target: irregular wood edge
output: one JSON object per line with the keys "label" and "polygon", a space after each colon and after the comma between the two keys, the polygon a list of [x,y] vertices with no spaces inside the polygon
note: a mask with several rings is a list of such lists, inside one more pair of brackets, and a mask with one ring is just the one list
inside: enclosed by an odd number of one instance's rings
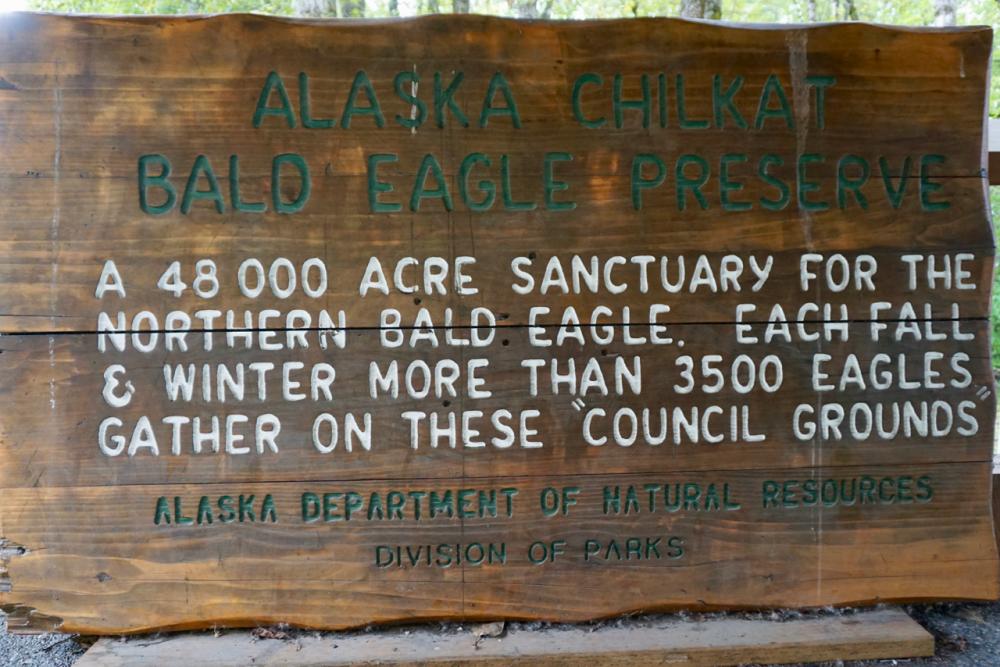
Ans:
{"label": "irregular wood edge", "polygon": [[474,13],[429,15],[409,17],[363,18],[302,18],[244,12],[229,13],[168,15],[164,14],[131,15],[125,14],[72,14],[36,11],[16,11],[8,14],[11,19],[26,17],[79,20],[116,23],[157,24],[165,20],[175,23],[189,23],[226,20],[253,20],[302,26],[375,26],[391,24],[452,23],[503,25],[513,29],[520,25],[546,26],[599,27],[636,24],[674,24],[696,26],[706,29],[784,33],[794,31],[815,32],[837,30],[846,32],[855,30],[938,35],[978,34],[992,39],[993,29],[990,25],[979,25],[939,27],[894,25],[867,21],[801,23],[778,24],[724,21],[675,17],[645,17],[598,19],[521,19]]}
{"label": "irregular wood edge", "polygon": [[31,635],[55,632],[63,632],[62,627],[63,622],[60,618],[39,613],[35,608],[14,603],[0,605],[0,609],[6,614],[8,634],[23,635]]}
{"label": "irregular wood edge", "polygon": [[[561,627],[538,629],[515,629],[502,635],[502,643],[467,632],[445,633],[433,628],[414,628],[403,635],[396,629],[358,636],[336,637],[338,651],[330,651],[329,638],[299,637],[293,642],[255,639],[247,633],[233,633],[218,637],[203,635],[177,635],[162,639],[121,642],[105,638],[95,643],[76,665],[83,667],[110,664],[120,661],[140,667],[160,664],[183,655],[195,660],[207,650],[213,652],[213,660],[224,660],[233,665],[281,663],[285,650],[293,651],[302,665],[357,664],[369,656],[380,664],[416,664],[443,662],[454,665],[521,664],[590,665],[595,658],[640,664],[662,664],[666,661],[692,665],[716,665],[752,662],[789,662],[827,660],[926,657],[934,654],[934,637],[901,609],[887,608],[854,614],[789,620],[715,618],[696,621],[668,620],[654,627],[627,620],[623,627]],[[713,632],[721,639],[712,640]]]}
{"label": "irregular wood edge", "polygon": [[22,556],[28,553],[28,549],[21,545],[13,542],[4,537],[0,536],[0,593],[9,593],[12,589],[8,568],[11,559],[14,557]]}
{"label": "irregular wood edge", "polygon": [[989,185],[1000,185],[1000,118],[990,118],[988,112],[988,101],[987,104],[987,111],[984,120],[984,159],[987,166]]}
{"label": "irregular wood edge", "polygon": [[[8,634],[37,634],[58,631],[62,624],[62,619],[37,612],[35,608],[15,603],[0,604],[0,609],[7,617]],[[11,559],[27,555],[31,551],[26,547],[11,541],[4,537],[0,536],[0,595],[11,594],[13,587],[8,568]]]}
{"label": "irregular wood edge", "polygon": [[[844,599],[825,604],[796,607],[772,605],[733,605],[707,604],[703,602],[625,606],[599,614],[572,612],[560,615],[501,613],[472,613],[389,615],[346,623],[315,624],[288,621],[287,616],[276,614],[206,617],[165,624],[138,624],[127,626],[94,625],[59,618],[39,612],[37,608],[18,603],[4,603],[0,609],[8,614],[8,634],[37,634],[51,632],[99,636],[126,636],[165,632],[184,632],[227,629],[239,629],[284,625],[306,631],[341,632],[361,630],[375,626],[389,630],[416,624],[445,623],[482,623],[499,621],[528,623],[585,624],[646,615],[683,612],[696,613],[752,613],[794,609],[804,611],[818,611],[859,607],[873,607],[886,604],[898,605],[945,602],[990,602],[996,599],[992,597],[900,596],[900,597]],[[976,561],[995,568],[994,560]]]}
{"label": "irregular wood edge", "polygon": [[1000,470],[997,466],[997,460],[994,459],[993,473],[991,476],[991,517],[993,521],[996,545],[998,549],[998,553],[1000,553],[1000,527],[996,520],[999,513],[1000,515]]}

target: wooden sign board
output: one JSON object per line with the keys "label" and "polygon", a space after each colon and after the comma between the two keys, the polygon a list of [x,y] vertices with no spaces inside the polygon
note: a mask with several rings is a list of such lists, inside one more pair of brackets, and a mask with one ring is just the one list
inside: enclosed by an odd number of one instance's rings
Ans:
{"label": "wooden sign board", "polygon": [[518,22],[471,16],[380,22],[298,22],[255,17],[104,19],[15,14],[0,19],[0,331],[0,518],[6,606],[13,628],[109,633],[282,622],[321,629],[442,618],[580,620],[641,610],[831,605],[896,600],[998,597],[997,556],[989,504],[995,407],[987,319],[994,250],[985,199],[983,130],[990,29],[912,30],[858,25],[750,29],[680,21]]}

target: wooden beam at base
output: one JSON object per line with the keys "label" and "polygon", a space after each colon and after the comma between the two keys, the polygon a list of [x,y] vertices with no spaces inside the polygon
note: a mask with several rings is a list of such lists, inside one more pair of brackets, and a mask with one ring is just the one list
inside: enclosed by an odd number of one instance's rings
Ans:
{"label": "wooden beam at base", "polygon": [[298,666],[303,667],[366,664],[414,664],[481,665],[506,664],[591,665],[595,662],[636,665],[662,664],[695,666],[833,661],[840,660],[904,658],[933,655],[934,638],[900,609],[882,609],[852,614],[783,621],[719,618],[702,621],[659,621],[627,620],[600,627],[555,627],[537,630],[511,630],[502,637],[477,639],[465,624],[462,631],[390,628],[374,632],[301,637],[289,640],[256,640],[246,631],[230,632],[218,637],[209,634],[179,634],[167,638],[101,639],[76,663],[76,667],[153,666],[182,663],[186,667]]}

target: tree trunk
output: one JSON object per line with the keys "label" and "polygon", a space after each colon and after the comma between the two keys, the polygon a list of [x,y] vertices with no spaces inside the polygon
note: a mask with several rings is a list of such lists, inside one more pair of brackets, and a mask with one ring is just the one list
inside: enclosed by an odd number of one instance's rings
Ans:
{"label": "tree trunk", "polygon": [[699,18],[717,20],[722,19],[722,0],[681,0],[680,16],[688,18]]}
{"label": "tree trunk", "polygon": [[817,0],[807,0],[807,16],[809,22],[818,22],[818,17]]}
{"label": "tree trunk", "polygon": [[337,0],[293,0],[293,10],[297,16],[313,18],[324,17],[337,17]]}
{"label": "tree trunk", "polygon": [[514,8],[515,16],[519,18],[528,18],[526,19],[538,18],[536,0],[518,0],[512,4],[514,4]]}
{"label": "tree trunk", "polygon": [[470,0],[453,0],[452,9],[453,13],[470,13]]}
{"label": "tree trunk", "polygon": [[934,0],[934,26],[946,27],[957,25],[956,8],[955,0]]}
{"label": "tree trunk", "polygon": [[546,19],[550,17],[552,5],[552,0],[548,0],[541,6],[537,0],[514,0],[512,3],[514,11],[516,17],[526,19]]}
{"label": "tree trunk", "polygon": [[860,20],[856,5],[854,0],[845,0],[844,9],[844,20],[855,21]]}
{"label": "tree trunk", "polygon": [[440,13],[440,9],[438,0],[428,0],[427,8],[429,14],[436,14]]}
{"label": "tree trunk", "polygon": [[398,17],[399,15],[398,0],[389,0],[388,5],[388,12],[391,17]]}
{"label": "tree trunk", "polygon": [[342,5],[342,16],[349,18],[363,18],[365,15],[365,0],[343,0]]}

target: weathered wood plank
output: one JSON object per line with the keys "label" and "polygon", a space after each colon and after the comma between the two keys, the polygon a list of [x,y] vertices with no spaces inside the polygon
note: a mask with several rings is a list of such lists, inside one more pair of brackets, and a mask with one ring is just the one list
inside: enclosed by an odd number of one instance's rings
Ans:
{"label": "weathered wood plank", "polygon": [[[628,329],[634,338],[672,340],[671,344],[626,345],[622,330],[579,330],[586,343],[568,337],[560,347],[532,348],[527,328],[501,328],[487,347],[448,346],[445,339],[472,339],[470,330],[435,331],[436,348],[425,334],[411,347],[414,331],[403,332],[402,348],[382,348],[379,331],[345,331],[342,350],[331,336],[307,331],[289,350],[286,332],[266,333],[265,342],[285,349],[263,352],[254,333],[253,349],[245,349],[246,337],[234,338],[235,349],[227,349],[226,333],[211,333],[212,351],[205,351],[207,334],[194,332],[184,339],[189,351],[167,351],[163,334],[148,353],[134,349],[153,340],[149,336],[126,337],[124,354],[107,335],[103,354],[95,335],[5,336],[0,340],[0,376],[9,379],[0,399],[10,409],[0,416],[0,484],[3,488],[107,485],[163,482],[181,483],[380,478],[436,479],[461,474],[468,476],[632,472],[668,473],[682,470],[769,469],[779,460],[784,467],[992,461],[995,401],[986,321],[889,323],[873,342],[871,323],[855,322],[827,330],[833,339],[826,343],[823,324],[802,325],[801,331],[820,340],[739,345],[733,325],[675,325],[651,335],[648,325]],[[124,396],[127,381],[137,388],[125,413],[110,408],[103,394],[105,369],[114,362],[124,367],[109,392]],[[273,415],[280,424],[274,447],[256,448],[255,427],[262,415]],[[149,418],[157,447],[133,445],[139,418]],[[949,338],[941,341],[894,340],[896,327]],[[206,440],[196,454],[193,431],[210,433],[213,418],[220,421],[218,442]],[[226,419],[242,416],[230,430],[245,439],[232,445],[247,452],[233,454],[226,447]],[[764,339],[768,326],[752,324],[741,336]],[[348,443],[349,422],[363,428],[367,414],[372,425]],[[538,340],[558,341],[558,328],[535,331]],[[429,420],[450,433],[432,440]],[[706,374],[699,360],[714,353],[719,355]],[[511,443],[494,418],[518,432]],[[534,433],[522,436],[520,417],[534,411],[524,424]],[[274,364],[262,377],[250,364]],[[613,342],[600,344],[591,336],[613,334]],[[394,380],[394,388],[377,384],[382,376]],[[285,391],[302,399],[280,400]],[[972,340],[955,341],[954,330]]]}
{"label": "weathered wood plank", "polygon": [[[565,23],[441,17],[399,22],[298,22],[253,17],[111,19],[15,15],[0,18],[0,334],[0,599],[17,627],[108,633],[281,622],[323,628],[440,618],[582,619],[638,610],[869,603],[887,599],[994,598],[998,593],[997,552],[989,506],[994,399],[987,320],[994,251],[985,198],[983,134],[991,30],[901,30],[859,25],[751,29],[664,20]],[[163,376],[177,368],[213,374],[210,391],[168,394]],[[399,364],[400,388],[372,390],[371,365]],[[470,562],[469,544],[505,550],[490,563]],[[439,417],[437,447],[429,447],[431,413]],[[653,444],[640,442],[647,407]],[[443,369],[430,393],[421,375]],[[550,557],[531,563],[532,543]]]}
{"label": "weathered wood plank", "polygon": [[[982,125],[990,31],[896,32],[864,25],[745,30],[658,21],[513,25],[489,18],[426,18],[413,25],[435,38],[414,45],[412,24],[306,24],[241,15],[171,22],[20,16],[7,19],[0,57],[12,86],[0,92],[6,170],[0,188],[8,210],[0,257],[0,286],[7,287],[0,311],[4,332],[93,329],[94,283],[114,244],[134,308],[154,308],[165,297],[153,290],[158,276],[175,259],[189,276],[197,260],[209,258],[226,265],[220,298],[237,308],[243,303],[230,278],[243,258],[322,258],[333,275],[330,303],[344,303],[351,326],[377,326],[376,308],[355,297],[368,257],[476,256],[480,299],[515,323],[526,323],[525,302],[508,288],[510,258],[521,255],[645,254],[719,252],[716,241],[724,236],[728,252],[970,251],[978,256],[974,276],[987,276],[993,252],[983,198]],[[267,198],[273,155],[291,151],[304,155],[313,176],[311,200],[297,215],[216,213],[211,202],[197,201],[188,214],[137,215],[137,158],[165,152],[174,168],[173,186],[182,190],[196,155],[206,155],[226,189],[230,154],[239,155],[244,202]],[[337,121],[331,130],[288,128],[285,119],[267,116],[254,128],[253,111],[269,71],[281,74],[299,115],[299,71],[310,75],[311,112]],[[439,159],[456,207],[450,214],[432,197],[413,213],[406,204],[423,155]],[[679,211],[673,167],[681,153],[704,156],[710,166],[703,210],[689,191]],[[446,108],[443,129],[436,127],[431,92],[434,71],[465,74],[457,105],[471,120],[465,129]],[[520,113],[520,129],[503,115],[477,127],[488,81],[499,70],[507,77]],[[369,114],[353,117],[349,129],[341,128],[345,101],[358,70],[365,72],[385,112],[381,129]],[[631,206],[632,165],[637,154],[663,155],[672,176],[645,194],[641,211]],[[497,191],[489,212],[471,212],[460,204],[459,162],[472,152],[489,156],[492,165],[470,172],[471,199],[487,196],[477,183],[485,177]],[[395,93],[394,76],[417,69],[429,120],[413,133],[394,119],[413,107]],[[757,130],[755,121],[766,80],[773,75],[784,87],[799,131],[772,117]],[[866,159],[871,173],[862,191],[867,209],[848,193],[838,205],[837,163],[846,153]],[[572,152],[557,168],[574,210],[551,210],[543,200],[543,154]],[[379,196],[403,206],[401,213],[372,213],[368,192],[368,155],[398,155],[376,173],[397,191]],[[643,111],[625,108],[616,129],[611,106],[614,74],[622,74],[622,100],[641,97],[641,76],[650,77],[650,127],[643,128]],[[811,201],[826,201],[830,210],[803,210],[795,191],[797,155],[822,155],[802,172],[822,186]],[[756,171],[762,155],[779,156],[768,172],[791,185],[792,193],[778,211],[763,209],[758,201],[780,196]],[[943,188],[929,200],[949,202],[947,210],[923,211],[919,176],[921,155],[943,155],[944,163],[927,165],[928,177]],[[729,178],[744,188],[729,198],[754,203],[751,211],[724,210],[720,203],[720,160],[734,155]],[[713,119],[715,74],[724,85],[741,76],[734,107],[749,127],[742,130],[728,109]],[[730,321],[726,312],[702,297],[687,309],[674,302],[677,321]],[[576,121],[571,100],[575,81],[588,72],[603,77],[579,99],[583,119],[606,118],[600,129]],[[510,201],[532,201],[535,211],[511,210],[502,203],[499,155],[510,156]],[[806,74],[837,79],[823,96],[823,128],[817,127],[818,92],[803,79]],[[688,129],[679,129],[677,74],[683,76]],[[261,298],[255,306],[304,307],[301,293],[284,300]],[[666,76],[665,128],[659,128],[658,74]],[[989,311],[983,290],[964,313],[982,317]],[[762,298],[776,300],[793,287],[776,279]],[[385,306],[407,307],[414,296],[394,291]],[[456,299],[418,296],[434,307],[457,306]],[[794,256],[775,265],[781,277],[799,265]],[[911,68],[914,51],[928,54],[918,73]],[[200,301],[188,292],[177,304],[193,310]],[[336,46],[362,39],[365,53]],[[262,30],[274,48],[257,48]],[[217,43],[229,44],[224,58],[214,51]],[[45,45],[59,42],[58,61]],[[898,206],[886,194],[900,187]],[[881,158],[891,179],[883,183]]]}
{"label": "weathered wood plank", "polygon": [[[28,511],[5,513],[5,536],[29,550],[9,560],[8,572],[18,606],[37,609],[61,620],[61,630],[90,633],[112,627],[124,632],[283,622],[311,627],[351,628],[374,621],[416,621],[450,617],[581,620],[635,611],[691,608],[817,606],[917,598],[991,599],[999,593],[986,568],[994,568],[996,545],[989,515],[981,511],[981,499],[989,494],[989,464],[544,477],[455,478],[440,481],[375,480],[5,490],[5,505]],[[219,496],[253,495],[254,522],[220,520]],[[544,515],[540,502],[545,488],[579,488],[565,514]],[[497,490],[496,516],[470,492],[458,508],[460,489]],[[554,560],[545,560],[538,545],[533,556],[545,562],[534,565],[527,554],[534,543],[564,542]],[[402,519],[386,513],[390,490],[405,493]],[[824,483],[829,506],[804,488],[805,479],[832,480]],[[323,515],[323,494],[357,493],[364,507],[354,507],[346,520],[347,495],[330,496]],[[409,494],[437,490],[440,510],[431,516],[430,497]],[[272,494],[275,521],[261,517],[266,495]],[[173,497],[193,524],[177,525]],[[171,522],[154,523],[159,497]],[[197,523],[199,497],[213,518]],[[383,519],[375,508],[369,520],[373,492],[380,495]],[[649,512],[649,484],[662,485]],[[680,483],[681,508],[670,512]],[[443,492],[452,490],[449,517]],[[635,503],[628,503],[629,486],[635,489]],[[620,506],[614,502],[614,486],[619,488]],[[625,540],[636,539],[630,556]]]}
{"label": "weathered wood plank", "polygon": [[546,664],[577,667],[593,664],[677,665],[709,667],[755,663],[779,663],[919,657],[934,654],[934,637],[899,609],[883,609],[848,615],[778,621],[717,618],[700,621],[626,621],[623,625],[579,628],[511,629],[500,638],[477,639],[467,631],[444,633],[422,629],[384,629],[377,632],[320,639],[309,635],[287,641],[254,639],[247,633],[231,632],[220,635],[179,635],[166,639],[100,640],[76,663],[77,667],[153,666],[183,662],[191,667],[233,667],[251,664],[263,666],[294,664],[302,667],[368,664],[445,664],[449,665]]}

